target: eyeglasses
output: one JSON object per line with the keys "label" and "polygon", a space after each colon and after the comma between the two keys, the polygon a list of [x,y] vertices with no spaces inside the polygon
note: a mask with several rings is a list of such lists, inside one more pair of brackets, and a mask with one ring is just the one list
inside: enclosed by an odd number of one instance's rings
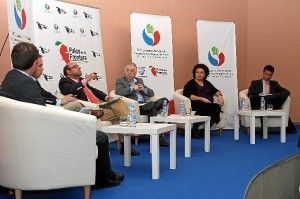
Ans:
{"label": "eyeglasses", "polygon": [[130,69],[132,70],[126,69],[126,72],[131,73],[135,72],[135,69]]}
{"label": "eyeglasses", "polygon": [[74,68],[77,69],[75,68],[80,68],[80,66],[79,65],[75,65],[73,66],[68,68],[68,70],[72,70],[70,69]]}

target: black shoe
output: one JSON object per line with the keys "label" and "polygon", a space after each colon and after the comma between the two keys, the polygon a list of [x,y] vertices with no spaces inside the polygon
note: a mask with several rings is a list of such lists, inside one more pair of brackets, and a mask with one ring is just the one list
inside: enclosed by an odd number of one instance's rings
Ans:
{"label": "black shoe", "polygon": [[169,143],[161,136],[159,139],[159,145],[161,146],[165,146],[165,147],[169,146]]}
{"label": "black shoe", "polygon": [[123,173],[119,172],[114,172],[113,176],[112,176],[111,180],[118,181],[122,182],[125,178],[125,175]]}
{"label": "black shoe", "polygon": [[104,188],[110,188],[115,187],[120,185],[122,183],[118,180],[107,180],[109,181],[98,183],[97,183],[94,185],[91,186],[92,190],[96,190]]}
{"label": "black shoe", "polygon": [[[136,150],[132,148],[131,149],[131,156],[138,156],[140,153]],[[124,146],[122,145],[120,150],[120,154],[124,155]]]}

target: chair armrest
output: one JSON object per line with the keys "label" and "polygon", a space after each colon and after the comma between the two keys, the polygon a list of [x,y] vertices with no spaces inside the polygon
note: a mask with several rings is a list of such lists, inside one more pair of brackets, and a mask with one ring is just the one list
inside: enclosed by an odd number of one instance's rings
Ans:
{"label": "chair armrest", "polygon": [[179,89],[175,91],[174,94],[174,100],[175,110],[175,114],[179,114],[179,106],[180,100],[183,100],[185,104],[185,108],[188,109],[192,108],[191,107],[191,100],[183,95],[182,93],[183,89]]}
{"label": "chair armrest", "polygon": [[[87,185],[92,185],[95,181],[95,161],[97,157],[96,136],[96,118],[93,116],[63,109],[60,109],[21,102],[3,97],[0,97],[0,118],[1,116],[0,125],[2,130],[0,132],[0,147],[1,167],[0,178],[1,184],[10,187],[23,190],[36,190],[51,189]],[[7,181],[2,184],[2,179]]]}

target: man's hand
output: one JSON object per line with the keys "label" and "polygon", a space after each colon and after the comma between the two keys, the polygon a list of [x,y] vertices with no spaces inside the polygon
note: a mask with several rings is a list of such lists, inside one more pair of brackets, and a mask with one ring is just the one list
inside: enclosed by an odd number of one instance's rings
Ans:
{"label": "man's hand", "polygon": [[97,73],[93,72],[94,73],[90,73],[85,79],[88,81],[94,80],[97,79]]}
{"label": "man's hand", "polygon": [[139,88],[136,90],[143,91],[144,91],[144,86],[141,84],[139,84],[135,85]]}
{"label": "man's hand", "polygon": [[61,105],[68,104],[66,103],[72,102],[76,100],[77,100],[72,94],[68,94],[70,95],[67,95],[61,99]]}
{"label": "man's hand", "polygon": [[106,102],[112,100],[113,98],[109,96],[106,96],[105,99]]}

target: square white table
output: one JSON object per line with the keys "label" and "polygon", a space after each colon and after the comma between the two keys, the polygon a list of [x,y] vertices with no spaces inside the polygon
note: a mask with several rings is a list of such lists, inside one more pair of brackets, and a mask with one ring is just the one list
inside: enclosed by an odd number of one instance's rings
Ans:
{"label": "square white table", "polygon": [[286,115],[285,111],[279,110],[265,111],[255,110],[251,110],[245,111],[237,110],[235,113],[235,121],[234,136],[234,140],[239,140],[239,115],[248,116],[250,117],[250,144],[255,144],[255,117],[263,117],[263,138],[267,140],[268,134],[268,125],[267,127],[268,121],[268,117],[272,116],[273,117],[280,117],[281,119],[280,135],[280,139],[281,143],[285,143],[286,141],[286,128],[285,130],[286,124]]}
{"label": "square white table", "polygon": [[152,179],[159,179],[160,172],[159,169],[160,160],[159,145],[159,135],[165,132],[170,131],[170,169],[176,169],[176,124],[161,124],[141,123],[137,123],[135,128],[131,127],[121,127],[118,125],[106,126],[102,127],[102,131],[109,133],[119,133],[124,134],[124,166],[131,166],[131,134],[149,134],[152,139],[150,147],[152,152]]}
{"label": "square white table", "polygon": [[185,157],[191,157],[191,132],[192,124],[198,122],[204,122],[205,124],[204,152],[209,152],[210,150],[210,117],[208,116],[197,116],[199,115],[191,116],[169,115],[171,116],[163,117],[159,116],[151,117],[150,120],[151,123],[160,122],[180,123],[184,123],[185,125]]}

